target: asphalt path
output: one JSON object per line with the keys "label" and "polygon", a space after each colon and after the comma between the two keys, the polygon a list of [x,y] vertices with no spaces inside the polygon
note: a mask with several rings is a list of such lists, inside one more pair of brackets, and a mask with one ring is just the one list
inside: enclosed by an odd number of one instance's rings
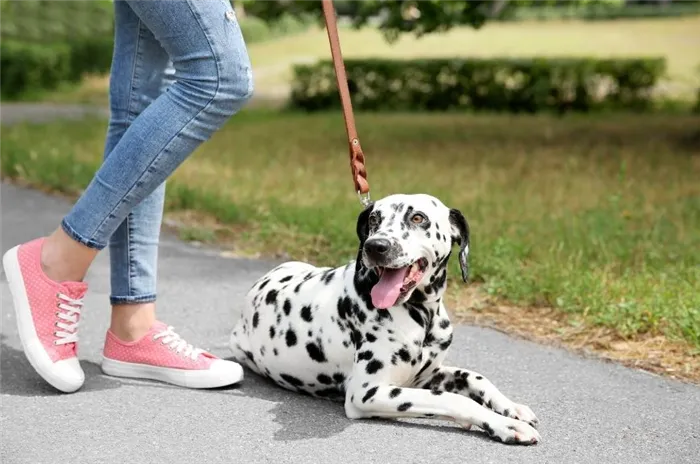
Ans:
{"label": "asphalt path", "polygon": [[[478,429],[468,432],[447,422],[412,420],[346,420],[341,405],[287,392],[249,372],[239,387],[200,391],[189,390],[154,382],[123,380],[102,375],[99,366],[105,331],[108,326],[108,257],[106,252],[98,257],[88,276],[90,287],[80,331],[80,358],[87,377],[84,387],[75,394],[58,394],[35,374],[21,351],[9,291],[3,274],[0,345],[1,436],[0,460],[3,464],[82,463],[367,463],[605,463],[625,464],[660,463],[700,463],[700,388],[606,362],[581,357],[562,350],[513,338],[493,330],[459,325],[447,362],[480,371],[516,402],[528,404],[539,417],[543,443],[530,447],[508,446],[486,439]],[[230,356],[226,343],[247,287],[276,263],[229,258],[214,249],[190,246],[165,233],[160,252],[159,316],[189,340],[223,357]],[[2,209],[2,252],[20,242],[52,232],[70,206],[67,201],[3,183],[0,190]]]}

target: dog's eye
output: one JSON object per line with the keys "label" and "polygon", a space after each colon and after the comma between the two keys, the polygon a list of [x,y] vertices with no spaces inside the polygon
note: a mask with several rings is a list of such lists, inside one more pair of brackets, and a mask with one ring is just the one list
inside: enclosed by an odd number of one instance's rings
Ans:
{"label": "dog's eye", "polygon": [[370,216],[368,222],[370,227],[375,227],[378,223],[378,221],[376,216]]}
{"label": "dog's eye", "polygon": [[411,221],[416,224],[420,224],[424,222],[426,217],[419,213],[417,213],[412,216]]}

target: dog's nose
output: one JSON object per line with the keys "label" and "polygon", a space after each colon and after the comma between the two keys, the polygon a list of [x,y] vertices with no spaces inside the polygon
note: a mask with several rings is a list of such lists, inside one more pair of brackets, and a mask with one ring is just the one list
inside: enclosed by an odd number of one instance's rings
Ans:
{"label": "dog's nose", "polygon": [[388,239],[380,238],[374,238],[366,241],[364,246],[365,250],[368,254],[376,256],[380,256],[384,255],[389,251],[391,247],[391,243]]}

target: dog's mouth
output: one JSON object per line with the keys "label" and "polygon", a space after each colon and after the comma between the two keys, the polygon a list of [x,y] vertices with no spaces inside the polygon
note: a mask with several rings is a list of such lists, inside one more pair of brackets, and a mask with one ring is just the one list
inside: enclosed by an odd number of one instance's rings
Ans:
{"label": "dog's mouth", "polygon": [[381,309],[387,309],[395,305],[400,298],[404,297],[412,290],[413,290],[423,277],[429,261],[425,258],[420,258],[411,265],[399,268],[381,267],[374,268],[379,276],[379,282],[375,284],[371,291],[372,302],[375,307]]}

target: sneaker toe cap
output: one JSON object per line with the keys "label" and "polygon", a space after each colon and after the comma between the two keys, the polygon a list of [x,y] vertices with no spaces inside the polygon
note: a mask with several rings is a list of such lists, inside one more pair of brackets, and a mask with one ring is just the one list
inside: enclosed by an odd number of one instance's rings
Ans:
{"label": "sneaker toe cap", "polygon": [[65,392],[73,392],[79,389],[84,384],[85,376],[77,358],[64,359],[53,364],[52,369],[54,386]]}
{"label": "sneaker toe cap", "polygon": [[217,359],[212,362],[210,368],[211,372],[229,384],[239,383],[243,379],[244,375],[243,369],[240,364],[227,360]]}

